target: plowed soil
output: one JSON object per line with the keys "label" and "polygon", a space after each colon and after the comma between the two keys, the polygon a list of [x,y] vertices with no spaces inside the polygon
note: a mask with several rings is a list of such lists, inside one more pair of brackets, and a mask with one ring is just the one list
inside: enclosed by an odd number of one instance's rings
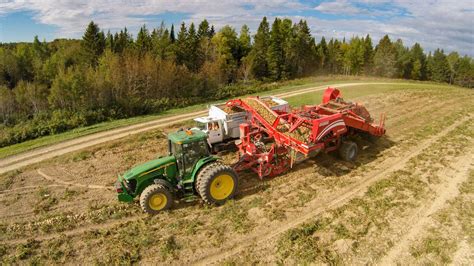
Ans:
{"label": "plowed soil", "polygon": [[[114,140],[45,161],[34,166],[0,175],[0,255],[2,263],[107,264],[131,263],[184,265],[191,264],[322,264],[333,263],[356,264],[441,264],[452,263],[473,264],[474,231],[472,225],[474,218],[474,94],[472,90],[436,85],[379,85],[361,89],[361,94],[348,100],[364,103],[374,119],[386,113],[387,136],[373,142],[360,138],[355,139],[361,152],[354,163],[343,162],[334,154],[324,154],[300,164],[286,174],[262,181],[249,172],[240,175],[240,189],[236,198],[222,206],[208,206],[199,201],[188,203],[176,201],[173,210],[154,216],[143,215],[137,202],[130,204],[119,203],[112,188],[117,174],[166,152],[166,141],[163,133],[175,130],[169,127]],[[236,158],[233,154],[223,154],[224,161],[231,163]]]}

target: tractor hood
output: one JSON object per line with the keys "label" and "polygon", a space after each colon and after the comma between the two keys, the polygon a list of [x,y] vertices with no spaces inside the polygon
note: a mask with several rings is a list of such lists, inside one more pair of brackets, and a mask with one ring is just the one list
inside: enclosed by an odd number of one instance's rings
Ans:
{"label": "tractor hood", "polygon": [[143,164],[137,166],[124,173],[123,177],[126,181],[127,180],[135,178],[139,176],[145,175],[150,172],[163,168],[171,164],[175,164],[177,159],[173,156],[165,156],[154,160],[149,161]]}

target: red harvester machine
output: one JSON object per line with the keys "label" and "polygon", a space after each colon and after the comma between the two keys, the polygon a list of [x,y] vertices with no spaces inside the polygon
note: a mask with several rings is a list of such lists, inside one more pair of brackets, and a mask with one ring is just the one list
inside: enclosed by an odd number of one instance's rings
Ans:
{"label": "red harvester machine", "polygon": [[341,97],[339,90],[332,88],[327,88],[324,93],[322,104],[314,106],[305,106],[287,113],[274,111],[264,102],[257,97],[227,101],[227,107],[238,107],[248,112],[250,123],[240,124],[240,140],[236,142],[239,149],[239,160],[234,166],[235,171],[251,170],[258,174],[259,178],[278,175],[292,168],[294,164],[316,155],[322,151],[327,152],[338,150],[342,158],[350,161],[355,159],[358,149],[355,143],[347,140],[348,136],[358,134],[379,137],[385,134],[384,121],[385,117],[381,116],[379,124],[374,124],[373,120],[365,107],[357,103],[345,102]]}

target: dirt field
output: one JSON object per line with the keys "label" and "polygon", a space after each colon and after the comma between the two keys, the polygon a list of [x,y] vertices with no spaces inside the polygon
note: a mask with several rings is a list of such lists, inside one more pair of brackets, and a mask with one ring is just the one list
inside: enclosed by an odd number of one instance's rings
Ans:
{"label": "dirt field", "polygon": [[[218,207],[207,206],[199,202],[188,203],[176,202],[174,209],[157,216],[149,216],[142,213],[137,203],[131,204],[118,203],[111,187],[116,178],[116,174],[165,152],[165,138],[160,129],[91,147],[0,176],[0,255],[2,263],[60,263],[73,264],[79,262],[106,264],[130,263],[205,264],[307,264],[312,263],[377,264],[474,264],[474,94],[472,90],[425,85],[398,85],[392,89],[367,91],[349,100],[363,102],[376,119],[383,111],[387,116],[387,136],[373,143],[357,138],[361,153],[355,163],[341,162],[335,155],[325,154],[300,164],[287,174],[263,181],[250,174],[240,175],[240,191],[236,199]],[[234,159],[229,153],[223,157],[228,163]]]}

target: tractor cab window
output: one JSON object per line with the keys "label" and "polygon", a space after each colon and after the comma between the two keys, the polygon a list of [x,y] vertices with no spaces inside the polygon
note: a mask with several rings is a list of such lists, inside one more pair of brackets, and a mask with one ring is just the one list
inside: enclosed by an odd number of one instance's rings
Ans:
{"label": "tractor cab window", "polygon": [[193,142],[191,143],[183,144],[184,158],[184,167],[185,173],[190,173],[193,169],[198,160],[209,155],[209,152],[207,143],[204,139],[200,141]]}
{"label": "tractor cab window", "polygon": [[174,155],[178,158],[181,157],[182,153],[182,145],[177,143],[171,142],[170,140],[170,153]]}
{"label": "tractor cab window", "polygon": [[208,128],[209,130],[218,131],[220,128],[220,126],[218,122],[209,122],[208,124]]}
{"label": "tractor cab window", "polygon": [[170,153],[175,156],[175,157],[177,161],[177,166],[180,177],[181,176],[183,175],[182,169],[184,169],[183,153],[183,149],[181,144],[175,143],[171,141],[169,141],[169,143]]}

